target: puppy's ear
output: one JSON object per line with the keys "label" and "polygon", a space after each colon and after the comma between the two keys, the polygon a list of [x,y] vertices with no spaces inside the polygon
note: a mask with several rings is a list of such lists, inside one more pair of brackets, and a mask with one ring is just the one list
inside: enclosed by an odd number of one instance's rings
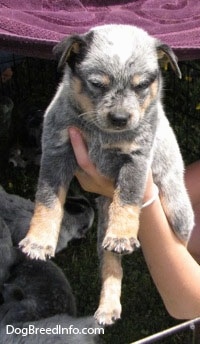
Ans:
{"label": "puppy's ear", "polygon": [[170,62],[172,68],[178,77],[181,79],[182,75],[177,62],[177,58],[173,51],[168,45],[161,43],[158,41],[157,47],[157,51],[158,59],[165,63],[166,62]]}
{"label": "puppy's ear", "polygon": [[53,48],[53,53],[55,57],[59,60],[58,68],[59,70],[63,69],[66,64],[66,63],[73,69],[76,63],[82,59],[83,59],[84,55],[85,48],[87,44],[87,40],[84,38],[87,36],[81,35],[75,35],[65,38],[60,42]]}

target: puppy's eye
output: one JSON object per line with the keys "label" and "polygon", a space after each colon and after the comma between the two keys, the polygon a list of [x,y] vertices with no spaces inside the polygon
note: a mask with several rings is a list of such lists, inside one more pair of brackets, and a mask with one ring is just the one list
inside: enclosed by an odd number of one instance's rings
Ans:
{"label": "puppy's eye", "polygon": [[95,80],[89,80],[90,87],[91,85],[93,88],[100,89],[105,89],[106,87],[107,86],[103,83],[99,81]]}
{"label": "puppy's eye", "polygon": [[133,88],[135,92],[140,92],[144,91],[150,86],[151,82],[149,81],[145,81],[137,85],[133,85],[132,88]]}

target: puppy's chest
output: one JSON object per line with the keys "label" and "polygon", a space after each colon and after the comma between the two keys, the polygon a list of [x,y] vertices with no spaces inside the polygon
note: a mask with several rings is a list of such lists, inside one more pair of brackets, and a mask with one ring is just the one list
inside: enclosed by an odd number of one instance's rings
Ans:
{"label": "puppy's chest", "polygon": [[139,146],[134,142],[118,141],[113,142],[108,140],[103,140],[102,137],[96,137],[92,138],[87,138],[87,142],[89,154],[90,158],[97,167],[99,171],[103,174],[113,178],[117,176],[118,172],[125,162],[134,160],[134,155],[139,148]]}

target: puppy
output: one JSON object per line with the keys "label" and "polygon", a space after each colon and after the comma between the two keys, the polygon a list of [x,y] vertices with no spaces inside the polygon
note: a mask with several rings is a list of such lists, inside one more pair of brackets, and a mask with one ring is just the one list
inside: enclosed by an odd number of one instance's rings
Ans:
{"label": "puppy", "polygon": [[[76,308],[75,299],[68,281],[65,276],[57,265],[50,261],[32,260],[28,259],[23,253],[13,247],[9,228],[0,217],[0,249],[1,254],[0,275],[0,331],[1,343],[5,344],[18,343],[33,343],[37,344],[48,343],[89,343],[94,344],[100,343],[99,333],[103,333],[103,329],[98,326],[93,317],[88,317],[76,318]],[[34,333],[29,330],[30,327],[47,329],[67,328],[69,332],[45,334],[39,331]]]}
{"label": "puppy", "polygon": [[133,252],[139,245],[137,237],[139,224],[139,219],[148,171],[151,166],[154,180],[160,190],[160,196],[165,212],[174,231],[182,241],[187,241],[193,226],[193,213],[183,180],[183,161],[173,132],[164,113],[162,102],[162,78],[159,63],[162,59],[169,61],[176,74],[181,77],[176,57],[170,47],[149,35],[140,28],[126,25],[107,25],[94,28],[85,34],[72,36],[65,39],[55,47],[54,52],[60,60],[59,67],[64,69],[64,75],[56,94],[45,113],[42,143],[42,158],[34,213],[27,236],[19,243],[22,250],[32,258],[44,259],[54,255],[63,214],[63,206],[71,180],[77,168],[77,164],[68,135],[68,126],[75,126],[81,129],[88,146],[89,155],[99,171],[113,180],[115,188],[112,200],[104,198],[99,200],[99,241],[102,264],[102,289],[99,307],[95,316],[101,324],[112,324],[114,320],[120,317],[121,309],[120,299],[122,274],[121,263],[121,254]]}
{"label": "puppy", "polygon": [[[0,309],[0,323],[2,323],[2,319],[8,323],[16,322],[25,321],[38,320],[44,317],[66,312],[70,315],[76,315],[76,311],[75,300],[71,290],[71,288],[60,268],[50,261],[44,262],[40,260],[37,261],[28,259],[20,250],[15,248],[12,243],[11,234],[9,228],[0,217],[0,246],[1,250],[0,279],[0,290],[2,302]],[[7,249],[6,251],[2,249],[6,245]]]}
{"label": "puppy", "polygon": [[65,276],[59,267],[50,260],[45,262],[40,260],[36,261],[32,261],[26,257],[23,256],[10,268],[9,273],[10,275],[3,285],[1,293],[3,301],[2,305],[0,307],[0,323],[12,324],[18,322],[32,321],[37,320],[58,314],[65,313],[72,316],[76,315],[75,299],[70,286]]}

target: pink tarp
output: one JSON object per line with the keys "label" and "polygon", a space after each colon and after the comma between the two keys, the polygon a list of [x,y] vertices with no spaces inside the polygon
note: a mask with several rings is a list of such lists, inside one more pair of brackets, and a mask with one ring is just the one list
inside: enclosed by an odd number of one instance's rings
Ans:
{"label": "pink tarp", "polygon": [[157,37],[174,48],[177,54],[180,59],[187,59],[200,58],[200,1],[194,0],[135,0],[137,1],[117,0],[33,0],[0,0],[0,49],[12,51],[18,54],[48,58],[52,56],[51,52],[53,45],[64,36],[76,33],[83,33],[93,26],[112,23],[130,24],[139,26],[145,29],[151,34]]}

